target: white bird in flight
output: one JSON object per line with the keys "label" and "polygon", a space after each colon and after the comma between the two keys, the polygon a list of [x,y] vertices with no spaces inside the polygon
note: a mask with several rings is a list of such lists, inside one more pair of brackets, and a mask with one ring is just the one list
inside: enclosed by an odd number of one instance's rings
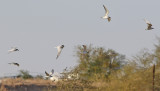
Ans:
{"label": "white bird in flight", "polygon": [[152,26],[151,22],[145,19],[143,20],[145,21],[147,25],[147,29],[144,30],[150,30],[154,29]]}
{"label": "white bird in flight", "polygon": [[108,19],[108,23],[109,22],[111,21],[111,17],[108,16],[109,12],[109,11],[103,4],[103,6],[105,10],[105,16],[101,17],[104,19]]}
{"label": "white bird in flight", "polygon": [[45,71],[46,76],[44,77],[48,78],[53,76],[54,72],[53,68],[50,73],[48,73]]}
{"label": "white bird in flight", "polygon": [[13,47],[9,50],[8,51],[9,53],[17,51],[18,51],[20,50],[15,47]]}
{"label": "white bird in flight", "polygon": [[58,59],[59,55],[60,57],[61,52],[64,47],[64,45],[61,45],[54,48],[57,48],[58,52],[56,59]]}

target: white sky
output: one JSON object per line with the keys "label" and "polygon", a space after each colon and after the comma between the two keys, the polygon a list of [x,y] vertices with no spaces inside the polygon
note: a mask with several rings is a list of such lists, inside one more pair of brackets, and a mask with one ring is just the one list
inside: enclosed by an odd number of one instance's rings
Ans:
{"label": "white sky", "polygon": [[[144,48],[147,48],[151,50],[154,49],[154,45],[157,41],[156,40],[156,36],[160,36],[160,23],[159,19],[160,13],[158,10],[160,9],[160,0],[1,0],[0,3],[0,63],[0,76],[8,75],[6,73],[17,73],[17,70],[24,69],[33,72],[44,73],[44,71],[51,71],[52,67],[56,72],[60,72],[66,67],[74,66],[77,62],[76,57],[72,56],[75,54],[75,46],[84,44],[103,47],[113,49],[122,54],[126,55],[129,57],[134,55]],[[112,16],[112,20],[109,24],[106,20],[101,19],[100,17],[104,16],[103,4],[110,10],[109,16]],[[54,47],[61,44],[65,45],[64,49],[58,60],[56,60],[57,51]],[[153,25],[154,29],[153,31],[145,31],[146,26],[147,26],[143,20],[146,17]],[[18,47],[20,51],[14,53],[8,54],[7,51],[12,47]],[[14,66],[8,65],[9,62],[17,62],[21,65],[19,68]]]}

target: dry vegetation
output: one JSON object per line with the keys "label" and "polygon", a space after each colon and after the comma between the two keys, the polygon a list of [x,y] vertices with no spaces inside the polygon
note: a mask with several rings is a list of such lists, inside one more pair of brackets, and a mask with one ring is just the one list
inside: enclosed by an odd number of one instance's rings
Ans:
{"label": "dry vegetation", "polygon": [[38,79],[26,79],[18,78],[14,79],[8,78],[6,80],[5,78],[2,82],[3,85],[13,86],[20,85],[33,85],[31,84],[40,85],[47,85],[45,86],[50,85],[54,85],[56,84],[48,80]]}

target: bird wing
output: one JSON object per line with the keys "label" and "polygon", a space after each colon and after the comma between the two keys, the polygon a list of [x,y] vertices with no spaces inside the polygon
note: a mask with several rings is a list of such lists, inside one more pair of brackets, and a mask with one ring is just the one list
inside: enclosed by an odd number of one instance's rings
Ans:
{"label": "bird wing", "polygon": [[108,15],[109,14],[109,10],[103,5],[103,6],[105,10],[105,15]]}
{"label": "bird wing", "polygon": [[10,52],[11,52],[15,49],[11,49],[9,50],[7,51]]}
{"label": "bird wing", "polygon": [[13,52],[19,49],[16,49],[16,47],[13,47],[12,49],[8,50],[8,52]]}
{"label": "bird wing", "polygon": [[149,21],[145,19],[144,20],[147,24],[151,24],[150,21]]}
{"label": "bird wing", "polygon": [[46,76],[49,76],[49,74],[45,71]]}
{"label": "bird wing", "polygon": [[61,53],[62,49],[59,47],[57,47],[58,53],[56,59],[58,59],[58,58]]}
{"label": "bird wing", "polygon": [[16,63],[12,62],[14,63],[9,63],[7,64],[13,65],[20,66],[18,65],[20,64]]}
{"label": "bird wing", "polygon": [[53,75],[54,73],[54,69],[52,69],[49,75]]}
{"label": "bird wing", "polygon": [[19,64],[17,63],[13,63],[14,65],[19,66]]}
{"label": "bird wing", "polygon": [[19,66],[19,64],[17,63],[14,64],[17,66]]}

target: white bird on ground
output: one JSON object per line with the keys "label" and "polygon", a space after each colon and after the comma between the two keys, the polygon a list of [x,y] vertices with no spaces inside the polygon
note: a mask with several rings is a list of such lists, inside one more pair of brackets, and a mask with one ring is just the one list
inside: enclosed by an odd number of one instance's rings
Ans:
{"label": "white bird on ground", "polygon": [[111,17],[108,16],[109,12],[109,11],[103,4],[103,6],[105,10],[105,16],[101,17],[104,19],[108,19],[108,23],[109,22],[111,21]]}
{"label": "white bird on ground", "polygon": [[144,30],[150,30],[154,29],[152,26],[151,22],[145,19],[143,20],[145,21],[147,25],[147,29]]}
{"label": "white bird on ground", "polygon": [[60,57],[61,52],[64,47],[64,45],[61,45],[54,48],[57,48],[58,52],[56,59],[58,59],[59,55]]}
{"label": "white bird on ground", "polygon": [[18,51],[20,50],[15,47],[13,47],[9,50],[8,51],[9,53],[17,51]]}
{"label": "white bird on ground", "polygon": [[46,76],[45,77],[45,78],[49,78],[53,76],[54,72],[53,68],[50,73],[48,73],[45,71]]}
{"label": "white bird on ground", "polygon": [[7,63],[11,65],[12,65],[12,64],[19,67],[19,64],[14,62],[10,63]]}

